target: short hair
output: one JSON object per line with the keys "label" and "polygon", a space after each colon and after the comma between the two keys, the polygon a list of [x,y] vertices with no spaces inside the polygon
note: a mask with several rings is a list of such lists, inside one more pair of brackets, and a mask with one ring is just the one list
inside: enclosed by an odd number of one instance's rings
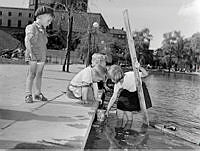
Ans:
{"label": "short hair", "polygon": [[92,62],[91,60],[92,64],[93,67],[97,65],[102,65],[103,61],[106,65],[106,56],[102,54],[98,53],[94,53],[92,56]]}
{"label": "short hair", "polygon": [[105,77],[107,73],[107,71],[106,67],[104,67],[98,64],[99,65],[94,66],[93,68],[95,75],[99,76],[100,77],[104,80],[105,80]]}
{"label": "short hair", "polygon": [[112,65],[109,70],[108,73],[112,81],[115,81],[113,82],[118,83],[123,77],[124,79],[124,73],[120,66],[116,65]]}
{"label": "short hair", "polygon": [[37,17],[44,14],[50,14],[53,18],[54,16],[54,10],[50,7],[46,6],[42,6],[40,7],[36,10],[34,15],[36,16],[34,17]]}

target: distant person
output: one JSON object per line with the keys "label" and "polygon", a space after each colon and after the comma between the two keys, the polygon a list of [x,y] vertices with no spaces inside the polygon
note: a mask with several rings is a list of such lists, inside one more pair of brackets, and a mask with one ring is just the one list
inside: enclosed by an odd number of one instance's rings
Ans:
{"label": "distant person", "polygon": [[93,67],[89,66],[86,68],[82,70],[77,74],[76,74],[70,82],[69,86],[68,87],[68,97],[71,98],[75,99],[79,99],[85,104],[95,101],[97,101],[101,102],[101,98],[98,97],[98,87],[97,82],[101,81],[102,79],[104,82],[107,71],[107,69],[106,68],[101,66],[102,65],[97,65]]}
{"label": "distant person", "polygon": [[25,102],[28,103],[33,103],[32,90],[33,82],[35,78],[35,80],[36,91],[35,98],[36,100],[45,101],[47,101],[47,98],[41,93],[42,75],[46,59],[47,48],[46,45],[48,40],[47,38],[46,27],[51,24],[52,21],[54,17],[54,13],[52,8],[44,6],[42,6],[37,9],[35,13],[36,21],[26,27],[25,32],[25,44],[26,48],[25,57],[25,61],[29,63],[29,67],[28,74],[26,82],[26,91]]}
{"label": "distant person", "polygon": [[[116,100],[117,102],[117,114],[120,119],[122,119],[124,114],[124,111],[128,111],[125,113],[130,113],[133,111],[139,111],[141,110],[135,81],[135,75],[133,71],[126,72],[124,73],[120,66],[114,65],[112,65],[109,70],[108,73],[110,76],[112,81],[115,83],[114,87],[114,91],[112,96],[109,102],[106,113],[108,115],[110,109]],[[139,62],[136,66],[137,69],[138,67],[141,72],[140,73],[140,77],[146,77],[148,74],[146,70],[139,65]],[[145,99],[145,100],[147,108],[148,108],[152,106],[151,101],[149,98]],[[146,91],[146,86],[144,82],[143,87],[144,94]],[[148,95],[145,96],[149,97]]]}

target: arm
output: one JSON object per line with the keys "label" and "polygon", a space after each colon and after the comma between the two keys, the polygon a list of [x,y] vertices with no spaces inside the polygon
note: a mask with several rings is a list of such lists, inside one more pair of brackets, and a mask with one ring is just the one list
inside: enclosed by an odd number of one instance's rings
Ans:
{"label": "arm", "polygon": [[32,48],[36,40],[35,33],[36,32],[33,26],[31,25],[30,25],[26,27],[26,31],[24,32],[26,32],[25,41],[25,46],[28,53],[33,60],[37,59],[36,58],[34,52],[33,53]]}
{"label": "arm", "polygon": [[119,90],[119,87],[115,84],[114,88],[114,92],[109,102],[106,113],[108,116],[108,113],[110,109],[114,103],[117,99],[117,95]]}
{"label": "arm", "polygon": [[98,87],[97,83],[93,83],[92,86],[93,86],[94,98],[95,100],[100,102],[101,103],[102,102],[101,97],[98,96]]}
{"label": "arm", "polygon": [[142,67],[141,68],[141,65],[139,69],[142,73],[141,77],[144,78],[142,77],[147,77],[148,76],[148,72]]}
{"label": "arm", "polygon": [[141,71],[141,75],[140,73],[141,78],[148,76],[148,72],[142,67],[141,68],[140,63],[136,63],[135,66],[135,67]]}
{"label": "arm", "polygon": [[82,87],[81,92],[82,90],[81,94],[82,92],[82,97],[83,103],[87,103],[88,89],[90,87]]}

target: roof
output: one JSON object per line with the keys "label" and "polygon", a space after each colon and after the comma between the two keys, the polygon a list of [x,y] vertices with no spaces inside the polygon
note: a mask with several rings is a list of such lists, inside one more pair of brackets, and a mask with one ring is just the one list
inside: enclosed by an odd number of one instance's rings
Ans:
{"label": "roof", "polygon": [[115,29],[111,28],[109,32],[112,34],[124,34],[125,36],[126,32],[124,30],[120,29]]}
{"label": "roof", "polygon": [[0,5],[0,9],[9,9],[22,10],[35,11],[32,9],[28,8],[24,8],[12,7],[1,7]]}
{"label": "roof", "polygon": [[[101,28],[106,29],[108,31],[109,29],[107,24],[104,19],[100,13],[92,13],[78,12],[74,12],[73,15],[73,28],[72,30],[76,32],[83,32],[87,31],[88,28],[91,27],[94,22],[97,22],[99,25],[101,31]],[[63,30],[67,31],[68,17],[68,15],[66,11],[57,11],[55,12],[56,16],[61,16],[61,15],[65,18],[61,21],[60,17],[57,17],[53,24],[54,24],[54,28],[56,25],[57,27],[59,22],[62,22],[62,24],[61,26]],[[61,13],[63,14],[60,14]]]}

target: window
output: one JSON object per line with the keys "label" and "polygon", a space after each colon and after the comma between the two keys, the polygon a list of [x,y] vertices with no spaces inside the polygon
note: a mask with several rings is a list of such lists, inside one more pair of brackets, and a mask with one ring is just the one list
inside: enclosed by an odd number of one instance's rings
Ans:
{"label": "window", "polygon": [[11,20],[8,20],[8,27],[12,26],[11,25]]}
{"label": "window", "polygon": [[2,19],[0,19],[0,25],[2,25]]}
{"label": "window", "polygon": [[19,12],[19,16],[22,16],[22,14],[23,13]]}
{"label": "window", "polygon": [[0,11],[0,17],[2,15],[2,11]]}
{"label": "window", "polygon": [[10,12],[8,12],[8,16],[11,16],[13,14]]}
{"label": "window", "polygon": [[18,27],[21,27],[21,20],[18,20]]}
{"label": "window", "polygon": [[30,14],[29,12],[29,18],[33,17],[32,16],[31,12]]}
{"label": "window", "polygon": [[28,23],[29,24],[31,24],[33,22],[29,20]]}

